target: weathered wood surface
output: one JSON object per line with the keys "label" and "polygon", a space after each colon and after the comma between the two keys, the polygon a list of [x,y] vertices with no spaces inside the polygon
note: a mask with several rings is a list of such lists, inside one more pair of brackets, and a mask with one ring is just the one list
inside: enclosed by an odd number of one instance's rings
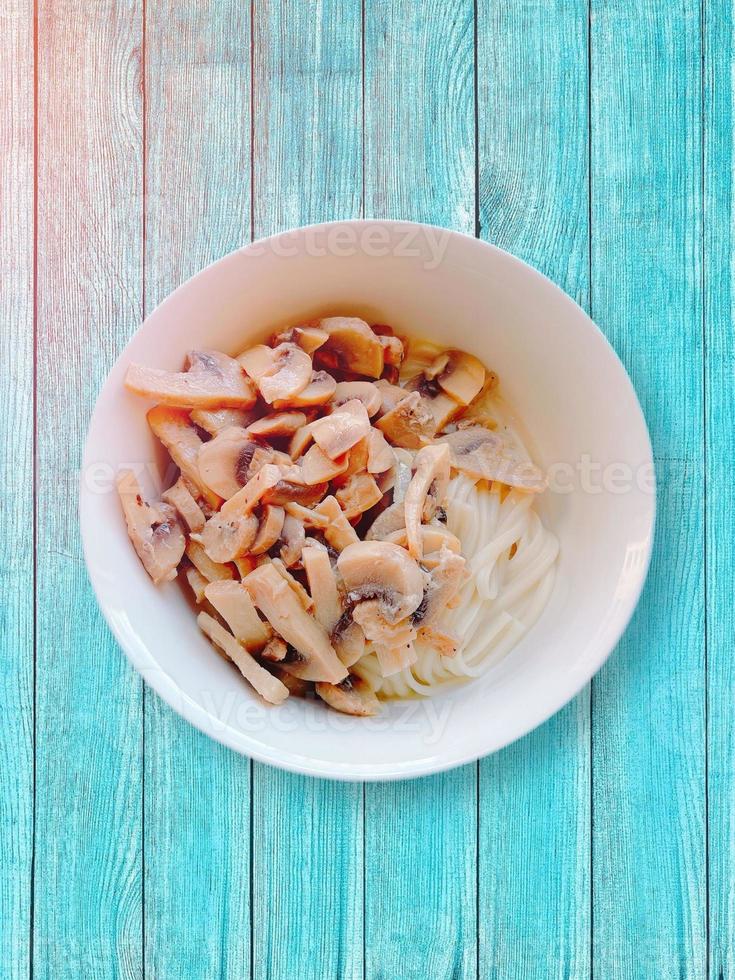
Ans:
{"label": "weathered wood surface", "polygon": [[[411,2],[98,0],[94,3],[11,0],[0,12],[0,166],[2,482],[0,648],[0,976],[15,978],[342,978],[727,978],[735,974],[732,544],[733,302],[732,226],[733,13],[727,0],[665,4],[644,0],[462,0]],[[84,433],[99,384],[145,312],[191,273],[257,234],[358,214],[422,220],[484,236],[538,266],[592,312],[632,375],[651,429],[659,476],[658,528],[651,578],[631,628],[591,689],[537,732],[493,758],[439,777],[398,785],[345,786],[287,775],[238,757],[196,733],[146,690],[110,639],[87,584],[73,503]]]}

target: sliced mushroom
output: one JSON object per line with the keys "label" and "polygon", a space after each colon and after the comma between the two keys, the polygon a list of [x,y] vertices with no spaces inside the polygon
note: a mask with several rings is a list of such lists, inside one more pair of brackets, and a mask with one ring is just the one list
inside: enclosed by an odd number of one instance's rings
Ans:
{"label": "sliced mushroom", "polygon": [[258,519],[250,513],[238,514],[221,511],[209,518],[202,532],[194,537],[203,547],[209,558],[216,563],[224,564],[247,554],[255,539],[258,529]]}
{"label": "sliced mushroom", "polygon": [[277,485],[282,478],[282,470],[276,465],[267,463],[233,496],[223,504],[219,513],[223,518],[248,514],[261,500],[268,491]]}
{"label": "sliced mushroom", "polygon": [[147,412],[147,418],[150,428],[168,451],[171,458],[186,479],[201,495],[209,506],[216,509],[220,502],[220,497],[205,482],[201,474],[198,461],[200,451],[203,444],[187,413],[180,409],[159,405]]}
{"label": "sliced mushroom", "polygon": [[187,525],[190,531],[198,532],[202,530],[206,520],[205,515],[190,491],[184,479],[180,477],[174,485],[162,494],[162,499],[176,509]]}
{"label": "sliced mushroom", "polygon": [[419,560],[423,557],[423,540],[421,534],[421,521],[430,521],[437,507],[443,503],[448,486],[450,471],[450,452],[447,444],[425,446],[415,457],[415,472],[406,492],[405,501],[405,515],[409,555]]}
{"label": "sliced mushroom", "polygon": [[401,365],[404,355],[404,346],[402,342],[398,337],[387,335],[381,335],[378,340],[383,348],[384,360],[385,365],[396,367]]}
{"label": "sliced mushroom", "polygon": [[265,505],[256,537],[250,549],[251,554],[258,555],[268,551],[278,540],[282,531],[286,514],[282,507],[274,505]]}
{"label": "sliced mushroom", "polygon": [[266,491],[262,499],[264,503],[270,503],[287,508],[291,504],[299,504],[305,507],[312,507],[322,499],[328,488],[328,482],[307,485],[302,482],[298,483],[292,480],[281,479],[273,488]]}
{"label": "sliced mushroom", "polygon": [[416,662],[417,656],[414,646],[416,630],[407,619],[395,624],[388,622],[382,613],[380,603],[376,600],[369,600],[358,604],[353,611],[353,617],[362,628],[366,637],[372,644],[377,656],[384,677],[394,674]]}
{"label": "sliced mushroom", "polygon": [[272,462],[274,458],[274,450],[259,443],[251,436],[247,429],[232,427],[222,431],[208,442],[201,445],[198,455],[198,465],[201,478],[207,486],[225,500],[230,498],[242,488],[250,476],[267,462]]}
{"label": "sliced mushroom", "polygon": [[393,410],[409,393],[408,389],[396,384],[391,383],[383,378],[372,385],[379,392],[381,400],[380,413],[385,414]]}
{"label": "sliced mushroom", "polygon": [[423,627],[428,627],[434,624],[454,597],[465,580],[466,570],[466,562],[464,557],[444,547],[440,553],[440,561],[430,573],[429,580],[422,602],[412,615],[412,624]]}
{"label": "sliced mushroom", "polygon": [[312,441],[312,430],[313,422],[305,425],[294,434],[289,442],[288,451],[289,455],[292,460],[296,460],[302,456]]}
{"label": "sliced mushroom", "polygon": [[406,492],[413,476],[413,470],[415,454],[410,451],[400,447],[395,447],[394,451],[397,461],[396,475],[393,490],[393,502],[400,502],[404,500]]}
{"label": "sliced mushroom", "polygon": [[240,355],[238,360],[247,373],[256,383],[264,400],[269,404],[278,401],[287,401],[302,392],[310,382],[312,373],[312,360],[302,349],[291,343],[283,343],[274,348],[261,345],[254,347]]}
{"label": "sliced mushroom", "polygon": [[364,717],[376,715],[380,709],[380,704],[370,685],[365,679],[352,675],[336,685],[320,682],[316,683],[316,692],[330,707],[342,713],[354,716]]}
{"label": "sliced mushroom", "polygon": [[310,540],[307,546],[303,548],[301,556],[314,608],[314,615],[327,632],[331,635],[343,613],[337,589],[337,582],[327,549],[314,540]]}
{"label": "sliced mushroom", "polygon": [[253,410],[227,409],[207,410],[201,409],[191,411],[191,421],[201,429],[212,435],[216,435],[225,428],[234,427],[245,428],[257,418],[257,412]]}
{"label": "sliced mushroom", "polygon": [[284,562],[279,558],[273,558],[271,564],[278,572],[297,596],[302,606],[307,612],[311,612],[313,608],[313,603],[311,597],[299,580],[295,578],[287,568]]}
{"label": "sliced mushroom", "polygon": [[234,637],[212,617],[202,611],[197,618],[198,625],[212,643],[216,644],[237,667],[245,678],[266,701],[273,704],[280,704],[289,696],[288,688],[255,660]]}
{"label": "sliced mushroom", "polygon": [[175,407],[208,409],[225,408],[251,408],[256,402],[256,391],[237,361],[220,352],[211,350],[190,351],[188,355],[189,371],[178,373],[131,364],[126,372],[125,385],[128,390],[166,405]]}
{"label": "sliced mushroom", "polygon": [[385,541],[362,541],[344,548],[337,560],[337,567],[346,587],[349,601],[378,600],[381,615],[390,623],[394,624],[412,614],[421,603],[428,578],[404,548]]}
{"label": "sliced mushroom", "polygon": [[328,525],[328,519],[322,514],[293,500],[290,500],[284,504],[286,512],[292,516],[297,518],[303,523],[306,528],[315,528],[322,529]]}
{"label": "sliced mushroom", "polygon": [[274,407],[281,408],[289,406],[296,407],[310,407],[323,405],[331,400],[337,385],[336,380],[328,373],[320,370],[312,373],[311,380],[304,390],[300,393],[282,401],[278,400],[274,401]]}
{"label": "sliced mushroom", "polygon": [[266,617],[275,631],[300,654],[299,659],[289,664],[289,672],[306,680],[325,681],[336,684],[347,676],[347,670],[339,660],[323,627],[307,613],[296,595],[272,563],[259,567],[243,581],[256,605]]}
{"label": "sliced mushroom", "polygon": [[286,567],[289,568],[297,564],[301,559],[302,551],[305,541],[305,529],[303,523],[297,518],[287,513],[284,520],[279,540],[281,544],[280,551],[280,556]]}
{"label": "sliced mushroom", "polygon": [[328,544],[338,552],[359,541],[357,533],[344,515],[338,502],[334,496],[326,496],[315,509],[319,513],[328,519],[328,524],[324,529],[323,534]]}
{"label": "sliced mushroom", "polygon": [[336,490],[335,495],[343,510],[346,518],[350,520],[369,510],[382,500],[383,495],[374,478],[366,472],[352,474],[345,486]]}
{"label": "sliced mushroom", "polygon": [[270,628],[259,617],[248,592],[241,582],[231,581],[217,581],[207,585],[205,593],[207,599],[224,620],[236,639],[250,651],[261,649],[271,636]]}
{"label": "sliced mushroom", "polygon": [[239,578],[242,579],[259,565],[261,561],[261,556],[253,556],[251,552],[249,554],[233,560],[238,572]]}
{"label": "sliced mushroom", "polygon": [[436,432],[433,414],[427,408],[418,392],[410,392],[393,409],[387,412],[375,423],[393,445],[409,448],[420,448]]}
{"label": "sliced mushroom", "polygon": [[432,626],[426,626],[418,629],[417,637],[419,642],[430,646],[438,652],[441,656],[448,657],[454,656],[459,648],[461,640],[454,635],[438,629]]}
{"label": "sliced mushroom", "polygon": [[338,624],[332,635],[332,642],[339,658],[344,665],[349,668],[355,664],[363,657],[366,647],[366,638],[361,626],[352,619],[349,613],[349,621],[343,627]]}
{"label": "sliced mushroom", "polygon": [[393,534],[402,530],[405,531],[405,510],[403,500],[392,504],[381,513],[380,513],[366,533],[365,540],[384,540],[389,538]]}
{"label": "sliced mushroom", "polygon": [[[423,524],[420,529],[423,551],[423,563],[426,564],[426,560],[429,555],[439,552],[445,547],[456,553],[461,553],[461,541],[442,524]],[[400,546],[406,548],[408,543],[407,529],[404,527],[385,535],[384,539]]]}
{"label": "sliced mushroom", "polygon": [[346,471],[349,464],[349,458],[346,452],[342,455],[332,459],[317,445],[312,445],[300,461],[300,481],[307,486],[312,486],[328,482]]}
{"label": "sliced mushroom", "polygon": [[313,692],[314,688],[313,683],[299,678],[288,672],[277,664],[274,664],[270,669],[273,674],[285,685],[291,696],[304,698]]}
{"label": "sliced mushroom", "polygon": [[190,587],[194,595],[197,604],[201,604],[205,598],[205,590],[210,581],[200,573],[197,568],[190,566],[185,570],[185,576]]}
{"label": "sliced mushroom", "polygon": [[477,426],[458,430],[442,437],[437,441],[449,445],[451,453],[451,465],[456,469],[475,479],[493,480],[530,492],[543,492],[547,484],[543,474],[535,465],[512,454],[500,436],[484,427]]}
{"label": "sliced mushroom", "polygon": [[362,402],[370,419],[382,409],[382,399],[381,392],[373,382],[367,381],[344,381],[338,383],[331,404],[333,408],[337,408],[346,403],[356,399]]}
{"label": "sliced mushroom", "polygon": [[336,355],[339,366],[342,370],[351,371],[364,376],[379,378],[382,372],[384,363],[383,348],[378,338],[364,320],[351,317],[331,317],[323,319],[319,322],[319,327],[329,335],[329,339],[321,350],[328,351]]}
{"label": "sliced mushroom", "polygon": [[297,411],[287,411],[266,415],[247,426],[247,430],[250,435],[262,438],[285,437],[290,437],[307,423],[307,419],[304,413]]}
{"label": "sliced mushroom", "polygon": [[368,473],[375,474],[383,473],[391,468],[396,462],[396,456],[393,450],[387,442],[384,435],[379,429],[371,428],[368,438],[368,456],[366,468]]}
{"label": "sliced mushroom", "polygon": [[185,552],[186,540],[174,508],[164,503],[151,505],[144,500],[140,486],[133,471],[120,471],[117,480],[117,487],[130,539],[145,569],[155,584],[170,581],[176,577],[178,565]]}
{"label": "sliced mushroom", "polygon": [[371,426],[364,404],[358,398],[343,404],[338,410],[311,423],[311,436],[322,451],[332,459],[342,456],[360,441],[368,436]]}
{"label": "sliced mushroom", "polygon": [[463,406],[448,394],[444,392],[435,379],[427,379],[424,374],[419,374],[406,385],[408,390],[416,391],[420,394],[423,406],[432,414],[435,426],[434,431],[438,431],[442,429],[459,415],[463,411]]}
{"label": "sliced mushroom", "polygon": [[324,345],[329,338],[329,333],[314,326],[306,325],[298,325],[290,328],[280,333],[273,338],[273,346],[283,343],[294,343],[308,354],[312,355],[317,349]]}
{"label": "sliced mushroom", "polygon": [[460,405],[465,406],[469,404],[481,390],[485,382],[486,373],[484,365],[476,358],[462,351],[450,349],[443,354],[441,368],[435,374],[438,385]]}
{"label": "sliced mushroom", "polygon": [[209,581],[231,579],[235,576],[232,570],[228,565],[221,564],[214,561],[209,557],[203,547],[199,542],[195,541],[190,538],[186,545],[186,553],[188,558],[200,573]]}
{"label": "sliced mushroom", "polygon": [[273,635],[268,641],[258,655],[261,659],[276,663],[283,661],[286,657],[287,653],[287,645],[280,637]]}

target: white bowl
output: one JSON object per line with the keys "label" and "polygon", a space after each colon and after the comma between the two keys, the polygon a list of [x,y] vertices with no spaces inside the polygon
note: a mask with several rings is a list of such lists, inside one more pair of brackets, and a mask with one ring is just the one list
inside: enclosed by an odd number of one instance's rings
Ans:
{"label": "white bowl", "polygon": [[[628,623],[641,592],[649,562],[655,506],[651,446],[640,407],[625,370],[602,334],[583,311],[551,282],[513,256],[473,238],[427,226],[399,222],[351,221],[309,227],[254,243],[218,261],[176,290],[143,324],[116,363],[99,396],[89,430],[82,473],[80,513],[86,560],[101,609],[124,651],[149,684],[179,713],[210,736],[253,758],[291,770],[334,778],[377,780],[423,775],[465,763],[498,749],[533,729],[568,702],[602,665]],[[178,583],[154,588],[129,543],[112,479],[120,465],[146,466],[145,490],[160,489],[162,457],[145,423],[146,403],[124,391],[123,376],[131,360],[178,371],[186,350],[200,345],[234,353],[281,326],[318,314],[352,314],[474,353],[500,375],[503,392],[528,431],[535,461],[551,470],[556,487],[541,498],[542,516],[561,541],[556,584],[546,611],[510,655],[486,676],[428,699],[387,704],[378,719],[354,719],[329,711],[322,704],[293,698],[276,708],[263,705],[236,672],[215,653],[197,629],[194,614]]]}

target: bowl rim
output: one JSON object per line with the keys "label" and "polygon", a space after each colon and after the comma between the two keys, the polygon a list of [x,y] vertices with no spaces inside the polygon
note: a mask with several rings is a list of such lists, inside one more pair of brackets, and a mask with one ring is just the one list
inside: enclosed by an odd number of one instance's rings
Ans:
{"label": "bowl rim", "polygon": [[[395,219],[357,218],[307,224],[255,239],[215,260],[181,283],[146,316],[119,353],[98,391],[85,436],[79,484],[78,512],[83,550],[87,572],[97,603],[116,641],[140,676],[170,707],[196,728],[216,741],[256,761],[299,774],[342,781],[378,782],[417,778],[446,771],[478,760],[503,749],[542,725],[576,697],[597,673],[615,649],[628,626],[639,602],[650,568],[656,527],[657,485],[651,439],[640,401],[625,366],[601,329],[572,297],[532,265],[500,247],[477,237],[428,223]],[[234,262],[241,253],[269,246],[281,239],[311,232],[327,232],[333,228],[366,228],[370,226],[395,229],[410,228],[426,229],[497,255],[522,268],[574,309],[589,329],[594,331],[618,366],[629,386],[647,448],[647,463],[651,466],[652,486],[646,518],[648,534],[645,558],[639,567],[637,584],[626,599],[617,628],[603,641],[580,681],[537,711],[531,720],[523,721],[489,747],[429,758],[417,762],[407,761],[376,764],[344,763],[315,759],[269,747],[212,717],[204,707],[190,698],[160,666],[149,650],[140,644],[134,646],[111,608],[93,571],[91,555],[91,523],[86,518],[90,494],[85,486],[84,473],[88,470],[91,437],[95,427],[102,394],[115,367],[153,314],[174,304],[176,297],[194,282],[206,276],[211,268]]]}

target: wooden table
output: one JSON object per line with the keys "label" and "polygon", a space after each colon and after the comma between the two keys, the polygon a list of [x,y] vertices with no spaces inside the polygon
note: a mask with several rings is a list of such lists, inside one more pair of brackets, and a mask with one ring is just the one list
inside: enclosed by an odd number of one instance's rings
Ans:
{"label": "wooden table", "polygon": [[[312,0],[35,0],[5,0],[0,11],[0,262],[0,412],[2,439],[0,733],[0,977],[63,980],[246,978],[417,978],[654,980],[735,977],[735,810],[732,461],[735,450],[733,399],[733,21],[727,0]],[[643,601],[621,645],[588,690],[541,729],[494,757],[439,777],[392,785],[342,785],[289,775],[237,756],[194,731],[147,690],[112,641],[89,588],[80,547],[75,501],[80,451],[95,396],[113,361],[145,315],[183,279],[251,238],[309,222],[362,215],[417,219],[480,235],[538,266],[590,311],[628,367],[643,404],[657,457],[659,504],[655,557]]]}

